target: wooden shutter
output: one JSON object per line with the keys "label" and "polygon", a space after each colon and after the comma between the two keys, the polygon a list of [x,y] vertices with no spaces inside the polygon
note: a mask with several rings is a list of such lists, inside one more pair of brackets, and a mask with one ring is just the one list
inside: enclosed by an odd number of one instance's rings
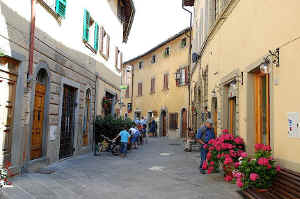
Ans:
{"label": "wooden shutter", "polygon": [[166,75],[164,73],[164,78],[163,89],[166,89]]}
{"label": "wooden shutter", "polygon": [[90,16],[89,12],[85,9],[84,10],[84,14],[83,29],[83,40],[87,42],[89,41],[89,28],[90,20]]}
{"label": "wooden shutter", "polygon": [[168,74],[166,74],[166,89],[170,88],[168,86]]}
{"label": "wooden shutter", "polygon": [[109,58],[110,54],[110,37],[107,33],[107,45],[106,54],[107,60]]}
{"label": "wooden shutter", "polygon": [[105,32],[103,27],[101,27],[100,30],[100,40],[101,44],[100,42],[100,47],[99,51],[102,53],[103,53],[103,49],[104,45],[103,46],[104,41],[103,43],[104,37]]}
{"label": "wooden shutter", "polygon": [[56,13],[62,17],[65,17],[66,9],[66,2],[67,4],[66,0],[56,0],[56,10],[55,8]]}
{"label": "wooden shutter", "polygon": [[142,83],[139,83],[138,86],[138,96],[142,96]]}
{"label": "wooden shutter", "polygon": [[124,68],[123,67],[123,54],[124,53],[120,52],[120,69]]}
{"label": "wooden shutter", "polygon": [[118,68],[118,62],[119,50],[117,46],[115,49],[115,67]]}
{"label": "wooden shutter", "polygon": [[185,67],[184,71],[185,69],[185,84],[187,85],[189,81],[188,68],[189,67]]}
{"label": "wooden shutter", "polygon": [[97,53],[98,49],[99,44],[98,46],[99,42],[99,26],[96,22],[95,24],[95,31],[94,35],[95,33],[94,38],[94,48]]}

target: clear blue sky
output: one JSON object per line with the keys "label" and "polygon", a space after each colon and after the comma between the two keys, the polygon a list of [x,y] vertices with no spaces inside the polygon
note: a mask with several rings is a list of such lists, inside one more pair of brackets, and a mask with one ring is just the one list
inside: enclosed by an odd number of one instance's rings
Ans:
{"label": "clear blue sky", "polygon": [[182,9],[182,0],[133,0],[136,8],[136,13],[129,38],[127,44],[124,49],[124,61],[135,57],[143,53],[165,40],[174,35],[178,32],[189,26],[189,14]]}

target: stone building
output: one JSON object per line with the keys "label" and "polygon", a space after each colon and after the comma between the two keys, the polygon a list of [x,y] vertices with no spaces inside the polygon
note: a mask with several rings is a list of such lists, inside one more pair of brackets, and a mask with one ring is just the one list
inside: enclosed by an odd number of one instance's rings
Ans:
{"label": "stone building", "polygon": [[1,147],[0,156],[0,165],[2,166],[10,162],[12,173],[18,173],[23,169],[37,169],[41,166],[66,158],[91,151],[93,143],[93,123],[95,116],[103,114],[103,98],[108,99],[110,107],[107,111],[118,116],[118,101],[120,94],[120,73],[122,61],[122,53],[124,45],[128,38],[135,11],[134,5],[131,0],[113,0],[97,1],[93,0],[81,1],[53,0],[37,0],[16,2],[8,0],[2,0],[0,4],[0,87],[1,91],[0,112],[0,143]]}
{"label": "stone building", "polygon": [[144,117],[149,121],[154,117],[158,122],[159,130],[158,135],[162,136],[177,137],[184,136],[187,128],[188,92],[188,57],[190,41],[189,40],[190,29],[187,28],[151,49],[143,54],[125,62],[122,76],[124,85],[128,85],[127,90],[123,93],[124,103],[125,106],[122,112],[133,119]]}
{"label": "stone building", "polygon": [[200,112],[204,106],[208,106],[213,116],[218,133],[223,129],[227,129],[233,134],[242,136],[246,142],[248,152],[252,154],[256,143],[270,144],[275,158],[284,167],[300,172],[300,158],[297,152],[300,148],[299,115],[300,109],[298,101],[300,97],[296,88],[299,83],[297,54],[300,48],[300,31],[298,19],[300,2],[296,0],[292,0],[283,5],[282,1],[256,0],[247,1],[233,0],[199,0],[195,1],[183,0],[185,6],[194,6],[193,32],[192,51],[199,58],[192,64],[192,82],[196,82],[191,87],[192,97]]}

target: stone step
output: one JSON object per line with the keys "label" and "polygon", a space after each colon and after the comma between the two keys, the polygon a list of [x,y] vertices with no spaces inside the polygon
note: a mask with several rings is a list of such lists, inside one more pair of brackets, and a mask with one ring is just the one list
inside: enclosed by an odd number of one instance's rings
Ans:
{"label": "stone step", "polygon": [[24,171],[30,173],[34,173],[38,172],[42,169],[47,167],[49,164],[49,160],[46,158],[41,158],[39,159],[33,160],[29,162],[25,165],[25,167]]}

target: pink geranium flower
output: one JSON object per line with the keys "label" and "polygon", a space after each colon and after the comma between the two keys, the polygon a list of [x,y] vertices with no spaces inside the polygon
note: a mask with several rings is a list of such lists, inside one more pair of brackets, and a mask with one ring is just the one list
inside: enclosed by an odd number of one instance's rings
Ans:
{"label": "pink geranium flower", "polygon": [[276,166],[276,170],[278,173],[281,169],[281,168],[278,164],[278,166]]}
{"label": "pink geranium flower", "polygon": [[209,151],[207,154],[207,160],[210,160],[212,156],[212,155]]}
{"label": "pink geranium flower", "polygon": [[262,166],[266,166],[269,165],[269,160],[266,158],[262,157],[258,159],[258,164]]}
{"label": "pink geranium flower", "polygon": [[239,188],[243,187],[243,183],[241,179],[242,178],[238,178],[236,182],[236,183]]}
{"label": "pink geranium flower", "polygon": [[239,155],[244,158],[248,157],[248,154],[245,152],[243,152]]}
{"label": "pink geranium flower", "polygon": [[228,175],[226,176],[225,176],[224,180],[227,182],[231,182],[233,180],[232,176]]}
{"label": "pink geranium flower", "polygon": [[213,146],[210,146],[209,149],[209,151],[211,151],[215,149]]}
{"label": "pink geranium flower", "polygon": [[212,161],[211,160],[210,165],[214,165],[215,163],[216,162]]}
{"label": "pink geranium flower", "polygon": [[227,165],[233,162],[232,158],[228,157],[226,157],[224,161],[224,164]]}
{"label": "pink geranium flower", "polygon": [[239,162],[235,162],[234,165],[236,169],[240,166],[240,163]]}
{"label": "pink geranium flower", "polygon": [[271,147],[268,145],[264,145],[263,148],[264,151],[272,151]]}
{"label": "pink geranium flower", "polygon": [[223,128],[222,133],[226,134],[224,133],[229,133],[228,129],[224,129]]}
{"label": "pink geranium flower", "polygon": [[203,146],[204,149],[207,149],[208,147],[207,143],[206,145],[205,143]]}
{"label": "pink geranium flower", "polygon": [[205,161],[202,166],[202,169],[206,170],[208,166],[206,161]]}
{"label": "pink geranium flower", "polygon": [[253,181],[257,181],[255,180],[259,179],[259,175],[255,173],[251,173],[250,176],[250,180]]}
{"label": "pink geranium flower", "polygon": [[255,144],[255,149],[256,151],[263,150],[264,146],[263,144]]}

